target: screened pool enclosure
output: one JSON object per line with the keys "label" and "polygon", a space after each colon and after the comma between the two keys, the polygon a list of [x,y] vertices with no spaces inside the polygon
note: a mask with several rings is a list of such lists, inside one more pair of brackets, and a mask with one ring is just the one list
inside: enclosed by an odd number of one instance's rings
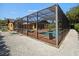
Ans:
{"label": "screened pool enclosure", "polygon": [[33,13],[29,15],[23,17],[18,20],[15,21],[15,26],[17,31],[30,37],[32,37],[38,40],[40,40],[48,43],[56,46],[60,46],[59,45],[67,33],[69,29],[69,22],[67,18],[63,12],[58,4],[56,4],[52,6],[39,11]]}

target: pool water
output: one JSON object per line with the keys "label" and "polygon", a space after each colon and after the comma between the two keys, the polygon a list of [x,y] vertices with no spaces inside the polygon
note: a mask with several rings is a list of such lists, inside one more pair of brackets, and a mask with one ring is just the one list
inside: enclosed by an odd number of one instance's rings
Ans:
{"label": "pool water", "polygon": [[[46,36],[49,36],[50,33],[53,37],[56,37],[56,31],[51,31],[53,32],[45,32],[39,33],[44,35]],[[61,33],[60,31],[59,34]]]}

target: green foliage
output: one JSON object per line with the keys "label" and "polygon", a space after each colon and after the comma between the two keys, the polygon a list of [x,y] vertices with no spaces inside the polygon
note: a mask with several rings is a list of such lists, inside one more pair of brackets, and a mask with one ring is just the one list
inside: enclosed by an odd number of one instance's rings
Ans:
{"label": "green foliage", "polygon": [[0,18],[0,26],[6,26],[7,25],[7,21],[5,20],[1,20]]}
{"label": "green foliage", "polygon": [[71,8],[66,14],[70,22],[71,23],[75,23],[76,20],[79,20],[79,6],[77,6],[72,8]]}
{"label": "green foliage", "polygon": [[51,30],[56,27],[55,26],[54,24],[48,24],[48,27],[49,31],[53,31]]}
{"label": "green foliage", "polygon": [[7,26],[0,26],[0,31],[4,32],[7,31],[8,31],[8,30]]}
{"label": "green foliage", "polygon": [[78,23],[74,25],[74,27],[79,33],[79,23]]}
{"label": "green foliage", "polygon": [[7,31],[7,20],[0,19],[0,30],[3,31]]}

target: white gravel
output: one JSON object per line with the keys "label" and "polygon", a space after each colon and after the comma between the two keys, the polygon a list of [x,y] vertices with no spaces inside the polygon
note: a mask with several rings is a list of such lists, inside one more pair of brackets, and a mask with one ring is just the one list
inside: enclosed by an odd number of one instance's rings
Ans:
{"label": "white gravel", "polygon": [[44,43],[45,42],[41,42],[32,38],[25,36],[21,34],[12,34],[9,32],[1,32],[1,36],[2,35],[5,37],[3,38],[6,43],[9,47],[10,51],[11,49],[10,54],[13,56],[38,56],[36,55],[41,56],[45,56],[43,55],[48,56],[63,56],[61,55],[68,56],[72,56],[77,55],[75,56],[79,55],[79,43],[78,34],[75,30],[71,29],[68,34],[65,38],[65,39],[62,43],[59,49]]}

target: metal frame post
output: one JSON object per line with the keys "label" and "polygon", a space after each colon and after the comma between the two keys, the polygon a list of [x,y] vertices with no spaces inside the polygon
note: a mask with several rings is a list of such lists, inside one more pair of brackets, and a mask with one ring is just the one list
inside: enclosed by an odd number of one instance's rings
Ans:
{"label": "metal frame post", "polygon": [[27,17],[27,37],[28,35],[28,15]]}
{"label": "metal frame post", "polygon": [[37,19],[36,23],[37,33],[37,39],[38,37],[38,11],[37,14]]}
{"label": "metal frame post", "polygon": [[58,47],[58,5],[56,3],[56,47]]}

